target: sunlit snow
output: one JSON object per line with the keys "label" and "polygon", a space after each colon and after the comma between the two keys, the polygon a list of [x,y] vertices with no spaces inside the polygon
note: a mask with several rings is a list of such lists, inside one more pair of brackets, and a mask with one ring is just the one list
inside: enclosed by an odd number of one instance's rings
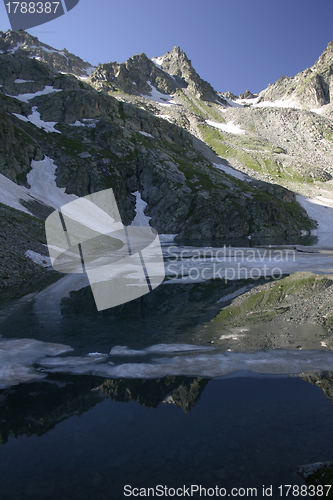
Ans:
{"label": "sunlit snow", "polygon": [[213,163],[214,167],[215,167],[220,170],[221,170],[230,175],[241,180],[249,182],[251,181],[250,177],[235,169],[231,167],[220,164]]}
{"label": "sunlit snow", "polygon": [[57,133],[62,133],[60,131],[54,128],[54,126],[58,123],[56,122],[46,122],[40,119],[40,114],[37,110],[37,108],[35,105],[32,109],[32,114],[27,117],[24,116],[16,113],[11,113],[15,116],[22,121],[29,122],[41,129],[43,129],[48,133],[52,132]]}
{"label": "sunlit snow", "polygon": [[11,97],[19,100],[23,102],[27,102],[35,97],[48,94],[55,92],[59,92],[63,90],[61,89],[55,89],[51,86],[45,86],[43,90],[35,92],[36,93],[29,93],[19,94],[14,96],[10,95],[6,96]]}
{"label": "sunlit snow", "polygon": [[157,67],[161,69],[162,63],[163,65],[164,56],[159,56],[161,57],[155,57],[151,58],[151,60]]}
{"label": "sunlit snow", "polygon": [[241,129],[239,125],[233,123],[235,122],[231,121],[227,123],[220,123],[209,120],[205,120],[206,123],[211,126],[221,130],[228,133],[239,135],[245,134],[245,130]]}
{"label": "sunlit snow", "polygon": [[0,202],[6,205],[26,213],[30,213],[28,209],[21,205],[20,200],[30,202],[36,200],[54,208],[58,208],[67,203],[76,199],[77,195],[69,195],[65,193],[65,188],[58,188],[56,184],[55,175],[56,167],[53,160],[46,156],[44,160],[31,162],[32,169],[27,175],[27,180],[31,188],[27,189],[26,187],[17,185],[6,177],[0,174]]}
{"label": "sunlit snow", "polygon": [[284,100],[285,99],[273,101],[264,101],[257,103],[253,104],[254,107],[273,107],[288,108],[292,108],[301,109],[301,108],[292,98]]}
{"label": "sunlit snow", "polygon": [[151,138],[154,138],[154,136],[148,133],[143,131],[141,131],[137,132],[144,136]]}
{"label": "sunlit snow", "polygon": [[143,95],[140,97],[144,97],[148,99],[163,105],[176,105],[176,103],[172,101],[173,96],[167,94],[163,94],[156,89],[157,88],[153,86],[150,81],[146,82],[149,84],[151,88],[150,95]]}
{"label": "sunlit snow", "polygon": [[13,82],[17,84],[27,83],[34,82],[34,80],[27,80],[21,79],[17,79]]}

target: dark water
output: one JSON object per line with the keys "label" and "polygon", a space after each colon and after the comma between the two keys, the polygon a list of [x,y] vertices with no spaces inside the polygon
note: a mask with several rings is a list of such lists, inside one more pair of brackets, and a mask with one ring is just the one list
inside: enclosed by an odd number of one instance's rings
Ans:
{"label": "dark water", "polygon": [[[207,488],[258,488],[258,496],[262,496],[262,487],[273,485],[274,497],[279,498],[277,486],[287,484],[305,484],[295,471],[300,464],[332,459],[333,425],[333,406],[318,387],[298,378],[271,377],[267,378],[245,376],[210,380],[204,379],[170,378],[150,381],[126,380],[109,381],[94,377],[80,377],[60,376],[51,378],[49,382],[26,384],[1,392],[1,422],[0,427],[4,444],[0,448],[1,473],[0,499],[13,500],[26,498],[43,499],[123,499],[124,486],[143,488],[165,485],[169,488],[197,485]],[[165,393],[174,394],[175,404],[163,404],[161,400]]]}
{"label": "dark water", "polygon": [[[332,375],[312,378],[312,384],[300,376],[267,375],[288,372],[289,358],[296,366],[306,366],[316,357],[319,371],[322,362],[330,366],[330,351],[322,357],[311,351],[297,351],[295,360],[278,348],[275,360],[273,351],[261,351],[258,359],[252,354],[238,358],[231,353],[222,353],[221,363],[228,364],[225,377],[208,379],[204,369],[211,365],[213,359],[207,350],[190,375],[185,368],[188,360],[193,361],[195,353],[181,353],[184,363],[177,369],[177,354],[164,352],[153,353],[164,366],[150,364],[147,347],[166,344],[210,347],[201,331],[228,301],[221,301],[249,283],[244,280],[226,283],[220,279],[198,283],[162,285],[151,293],[127,304],[98,313],[89,287],[79,285],[64,287],[59,283],[39,294],[0,306],[0,378],[3,387],[0,392],[0,500],[56,500],[121,499],[129,488],[155,488],[158,484],[170,488],[168,496],[173,496],[174,489],[195,485],[204,488],[225,488],[227,497],[232,488],[244,488],[239,496],[252,496],[245,488],[256,488],[258,497],[262,497],[262,489],[272,486],[272,498],[281,498],[277,486],[287,484],[300,486],[305,484],[296,471],[303,464],[333,459],[333,434]],[[73,350],[55,358],[43,348],[49,342],[70,346]],[[134,357],[129,352],[120,358],[109,354],[114,345],[142,351]],[[89,364],[89,353],[105,354],[105,362]],[[251,368],[255,363],[261,375],[239,370],[239,366]],[[115,376],[118,360],[126,376]],[[20,348],[10,344],[13,339],[21,339]],[[24,383],[27,373],[33,379]],[[41,343],[31,345],[31,338]],[[140,371],[145,362],[145,376]],[[53,366],[46,363],[55,359]]]}

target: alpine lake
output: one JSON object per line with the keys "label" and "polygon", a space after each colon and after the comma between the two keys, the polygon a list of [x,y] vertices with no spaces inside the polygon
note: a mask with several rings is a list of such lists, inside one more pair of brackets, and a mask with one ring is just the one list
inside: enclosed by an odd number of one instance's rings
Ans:
{"label": "alpine lake", "polygon": [[[280,279],[298,270],[332,275],[332,253],[330,248],[318,250],[313,240],[304,238],[299,241],[251,241],[184,243],[163,243],[166,277],[164,283],[150,293],[130,302],[101,312],[97,311],[89,284],[84,276],[65,276],[47,288],[14,301],[2,303],[0,310],[0,500],[108,500],[139,497],[166,497],[219,498],[223,496],[284,498],[291,497],[331,497],[333,492],[306,489],[305,480],[296,472],[301,465],[333,460],[333,389],[333,351],[322,340],[323,326],[305,323],[288,324],[289,346],[278,339],[285,338],[285,323],[247,325],[239,329],[211,321],[238,295],[273,280],[262,275],[264,263],[271,270],[281,268]],[[226,280],[226,268],[238,271],[240,263],[243,273]],[[251,249],[258,249],[257,263],[246,259]],[[268,252],[278,250],[284,255],[278,264]],[[274,331],[275,345],[267,345],[267,331]],[[296,253],[287,263],[285,251],[292,249]],[[224,270],[221,276],[212,268],[215,262]],[[258,276],[246,275],[255,266]]]}

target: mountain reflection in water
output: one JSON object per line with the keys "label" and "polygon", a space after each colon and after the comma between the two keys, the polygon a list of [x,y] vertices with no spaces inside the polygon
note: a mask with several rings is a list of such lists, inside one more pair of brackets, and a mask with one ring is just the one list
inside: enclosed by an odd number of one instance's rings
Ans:
{"label": "mountain reflection in water", "polygon": [[[57,500],[121,499],[125,483],[142,488],[166,483],[171,487],[199,483],[207,487],[248,487],[269,484],[304,484],[295,471],[302,464],[332,459],[333,419],[333,385],[332,380],[333,354],[328,332],[319,324],[285,323],[253,324],[238,328],[212,321],[234,298],[268,281],[263,277],[256,280],[235,280],[211,279],[185,282],[173,279],[135,301],[98,313],[90,289],[84,277],[67,276],[43,291],[0,306],[0,423],[1,499],[26,498]],[[295,262],[289,261],[286,274],[303,267],[327,273],[331,267],[331,251],[299,248]],[[188,270],[192,260],[187,258],[177,261]],[[214,262],[214,254],[211,261],[203,260],[197,265],[202,268]],[[266,257],[260,254],[259,261],[263,264]],[[178,258],[183,247],[177,247]]]}
{"label": "mountain reflection in water", "polygon": [[319,460],[330,460],[333,435],[333,406],[320,389],[319,381],[331,392],[333,376],[328,374],[309,383],[297,377],[240,377],[209,380],[200,378],[168,377],[157,380],[109,379],[88,376],[50,375],[45,381],[19,385],[0,392],[1,436],[0,457],[2,472],[0,495],[3,500],[32,497],[37,500],[62,498],[76,500],[123,498],[124,485],[146,488],[160,484],[175,487],[200,483],[203,487],[257,487],[261,498],[262,484],[273,485],[276,491],[272,498],[278,498],[278,484],[305,484],[296,473],[297,466]]}

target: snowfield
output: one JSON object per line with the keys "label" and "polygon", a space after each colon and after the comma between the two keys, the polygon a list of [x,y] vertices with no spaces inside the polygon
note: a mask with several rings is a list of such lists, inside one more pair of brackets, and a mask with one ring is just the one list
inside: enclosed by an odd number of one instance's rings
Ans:
{"label": "snowfield", "polygon": [[6,177],[0,174],[0,203],[32,215],[21,203],[21,201],[38,201],[56,209],[69,202],[77,199],[77,195],[69,195],[65,193],[65,188],[58,188],[56,184],[56,178],[55,176],[56,166],[51,158],[45,156],[44,160],[38,161],[32,160],[31,165],[32,169],[27,176],[27,180],[31,188],[27,189],[26,187],[17,185]]}
{"label": "snowfield", "polygon": [[17,99],[23,102],[27,102],[35,97],[48,94],[55,92],[60,92],[63,90],[61,89],[55,89],[51,86],[45,86],[43,90],[35,92],[36,93],[29,93],[19,94],[15,96],[9,95],[6,96]]}
{"label": "snowfield", "polygon": [[241,129],[240,126],[231,121],[227,123],[222,123],[214,122],[210,120],[205,120],[206,123],[211,126],[228,133],[239,135],[245,134],[245,130]]}
{"label": "snowfield", "polygon": [[176,103],[172,101],[173,97],[173,96],[165,94],[163,94],[156,89],[157,88],[153,86],[150,81],[147,82],[151,88],[151,90],[150,95],[142,95],[140,96],[163,105],[176,105]]}
{"label": "snowfield", "polygon": [[12,113],[14,116],[22,121],[31,123],[37,127],[41,129],[43,129],[48,133],[52,132],[57,133],[62,133],[60,131],[54,128],[57,123],[58,122],[46,122],[40,119],[40,114],[37,110],[37,108],[35,105],[32,109],[32,114],[27,117],[24,116],[16,113]]}

